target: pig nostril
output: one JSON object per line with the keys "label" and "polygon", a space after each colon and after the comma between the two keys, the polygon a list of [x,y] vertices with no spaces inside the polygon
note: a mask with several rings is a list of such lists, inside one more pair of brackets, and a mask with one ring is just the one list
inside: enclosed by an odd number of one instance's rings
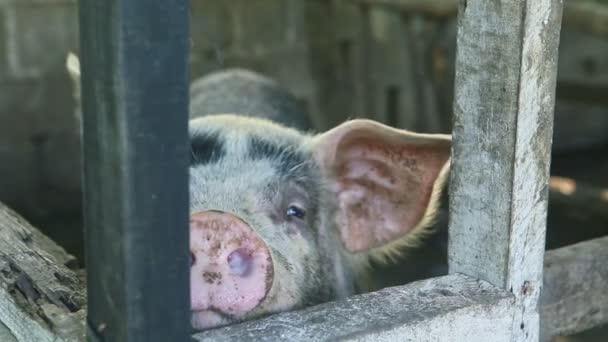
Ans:
{"label": "pig nostril", "polygon": [[248,276],[251,270],[253,261],[251,255],[246,251],[242,248],[239,248],[231,253],[227,258],[227,259],[231,272],[237,276],[244,277]]}
{"label": "pig nostril", "polygon": [[192,267],[194,264],[196,260],[194,253],[191,252],[190,255],[190,266]]}

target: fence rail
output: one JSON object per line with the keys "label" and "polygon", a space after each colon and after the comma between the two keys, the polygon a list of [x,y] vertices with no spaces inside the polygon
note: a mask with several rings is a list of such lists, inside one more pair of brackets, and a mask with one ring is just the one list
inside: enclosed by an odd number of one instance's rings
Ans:
{"label": "fence rail", "polygon": [[608,323],[608,262],[608,237],[603,237],[582,242],[565,247],[549,251],[545,255],[543,284],[545,284],[541,296],[541,340],[548,341],[552,336],[573,334],[604,325]]}
{"label": "fence rail", "polygon": [[[563,25],[566,27],[601,36],[608,35],[608,7],[604,4],[591,1],[567,1],[563,6]],[[426,15],[431,17],[440,18],[452,17],[457,14],[459,0],[435,0],[431,1],[425,0],[349,0],[361,4],[383,6],[396,9],[405,13]]]}
{"label": "fence rail", "polygon": [[372,293],[351,297],[343,301],[324,304],[300,311],[281,314],[274,317],[201,333],[194,336],[198,341],[218,341],[241,340],[268,341],[284,340],[295,341],[312,341],[329,340],[354,341],[510,341],[510,328],[512,321],[514,300],[510,293],[501,290],[486,282],[477,280],[463,275],[450,275],[416,282],[403,286],[389,288]]}

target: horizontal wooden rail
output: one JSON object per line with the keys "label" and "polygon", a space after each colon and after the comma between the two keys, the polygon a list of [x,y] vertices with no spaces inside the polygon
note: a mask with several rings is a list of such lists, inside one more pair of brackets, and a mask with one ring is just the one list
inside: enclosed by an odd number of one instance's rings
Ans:
{"label": "horizontal wooden rail", "polygon": [[41,342],[70,341],[79,342],[85,339],[86,293],[84,281],[77,273],[66,266],[74,263],[74,258],[11,210],[0,203],[0,322],[4,323],[18,341],[37,341]]}
{"label": "horizontal wooden rail", "polygon": [[498,289],[486,282],[476,280],[463,275],[457,274],[416,282],[403,286],[387,288],[377,292],[351,297],[346,300],[328,303],[303,310],[280,314],[273,317],[200,333],[193,336],[200,341],[220,341],[243,340],[268,341],[284,340],[295,341],[322,341],[329,340],[352,341],[492,341],[509,341],[513,314],[513,297],[507,292]]}
{"label": "horizontal wooden rail", "polygon": [[608,269],[608,236],[583,242],[546,252],[544,265],[544,289],[541,296],[541,335],[546,342],[552,336],[562,335],[568,335],[584,331],[608,323]]}
{"label": "horizontal wooden rail", "polygon": [[[600,3],[588,1],[566,1],[564,5],[563,22],[563,27],[574,29],[593,34],[600,35],[608,35],[608,6]],[[433,17],[452,17],[456,16],[458,8],[458,0],[435,0],[431,1],[427,0],[351,0],[351,2],[369,5],[379,5],[397,9],[406,13],[421,14]]]}

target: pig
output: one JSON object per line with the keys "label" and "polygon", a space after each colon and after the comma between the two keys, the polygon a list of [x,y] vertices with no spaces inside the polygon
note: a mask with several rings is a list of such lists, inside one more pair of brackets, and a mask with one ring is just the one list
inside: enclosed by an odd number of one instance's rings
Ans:
{"label": "pig", "polygon": [[[189,132],[191,146],[190,179],[190,221],[189,228],[190,240],[190,269],[191,325],[196,330],[205,330],[343,298],[369,290],[370,264],[389,263],[420,238],[433,222],[449,170],[451,139],[449,135],[415,133],[366,119],[349,120],[325,132],[302,130],[299,126],[306,126],[306,120],[289,119],[291,106],[272,106],[272,100],[257,92],[243,92],[238,83],[264,81],[264,77],[242,70],[225,70],[194,81]],[[288,99],[283,90],[273,94]]]}

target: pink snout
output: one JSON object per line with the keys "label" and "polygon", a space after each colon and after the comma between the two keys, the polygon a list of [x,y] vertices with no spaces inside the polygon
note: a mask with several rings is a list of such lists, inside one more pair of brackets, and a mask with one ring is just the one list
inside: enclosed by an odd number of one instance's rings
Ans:
{"label": "pink snout", "polygon": [[217,211],[205,211],[190,216],[191,279],[191,300],[192,324],[195,329],[204,329],[224,325],[232,320],[243,316],[258,306],[265,298],[272,285],[274,271],[271,256],[267,247],[250,226],[234,215]]}

